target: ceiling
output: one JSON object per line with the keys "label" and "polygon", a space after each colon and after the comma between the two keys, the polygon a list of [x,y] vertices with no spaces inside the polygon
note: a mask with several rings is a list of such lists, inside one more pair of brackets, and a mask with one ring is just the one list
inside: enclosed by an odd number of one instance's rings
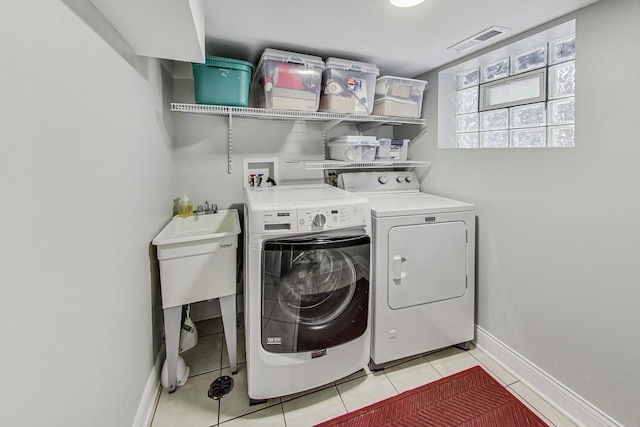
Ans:
{"label": "ceiling", "polygon": [[[234,1],[202,0],[205,13],[206,53],[250,61],[257,64],[264,48],[273,48],[320,56],[325,59],[330,56],[376,64],[380,70],[380,75],[414,77],[464,56],[595,2],[598,0],[429,0],[413,8],[396,8],[386,0],[248,0]],[[493,26],[505,27],[511,30],[461,53],[447,48]]]}

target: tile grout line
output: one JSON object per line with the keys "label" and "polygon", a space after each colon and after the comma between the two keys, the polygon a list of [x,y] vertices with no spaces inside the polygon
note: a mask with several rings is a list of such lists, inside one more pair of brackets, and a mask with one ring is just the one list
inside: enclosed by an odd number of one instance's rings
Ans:
{"label": "tile grout line", "polygon": [[335,387],[341,401],[346,412],[347,413],[349,413],[349,411],[345,403],[341,393],[338,387],[338,385],[334,380],[334,387]]}
{"label": "tile grout line", "polygon": [[[509,386],[507,387],[506,387],[511,393],[517,395],[521,400],[526,402],[531,408],[535,409],[535,413],[551,426],[557,426],[552,422],[534,405],[521,395],[514,389],[510,386]],[[521,381],[517,381],[513,384],[519,383]]]}
{"label": "tile grout line", "polygon": [[284,423],[284,427],[287,427],[287,423],[286,418],[284,407],[284,401],[283,403],[281,396],[280,398],[280,407],[282,414]]}

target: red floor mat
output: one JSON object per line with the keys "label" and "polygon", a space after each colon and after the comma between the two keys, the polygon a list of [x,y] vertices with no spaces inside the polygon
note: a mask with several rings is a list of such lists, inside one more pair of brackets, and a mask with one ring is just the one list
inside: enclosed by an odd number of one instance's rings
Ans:
{"label": "red floor mat", "polygon": [[511,426],[548,426],[535,413],[530,410],[479,366],[471,368],[355,411],[317,425],[317,427],[339,426],[344,427],[399,426],[466,426],[470,427]]}

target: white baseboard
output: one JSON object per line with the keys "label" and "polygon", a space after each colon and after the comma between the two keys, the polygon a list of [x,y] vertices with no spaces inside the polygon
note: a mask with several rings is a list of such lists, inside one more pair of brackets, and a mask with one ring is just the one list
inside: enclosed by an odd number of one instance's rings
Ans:
{"label": "white baseboard", "polygon": [[623,426],[601,411],[525,358],[476,324],[476,346],[509,370],[520,380],[564,414],[578,424],[591,427],[601,426],[605,427],[618,426]]}
{"label": "white baseboard", "polygon": [[161,389],[160,375],[165,356],[164,345],[159,352],[154,365],[151,371],[140,402],[138,408],[132,427],[150,427],[153,418],[154,411]]}

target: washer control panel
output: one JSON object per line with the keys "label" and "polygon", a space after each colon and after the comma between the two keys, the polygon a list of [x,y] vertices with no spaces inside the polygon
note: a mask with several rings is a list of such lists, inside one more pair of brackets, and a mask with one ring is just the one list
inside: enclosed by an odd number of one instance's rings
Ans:
{"label": "washer control panel", "polygon": [[370,214],[369,206],[366,204],[354,204],[345,206],[333,207],[323,207],[279,210],[262,212],[262,231],[275,233],[290,232],[309,232],[325,230],[345,228],[367,224]]}
{"label": "washer control panel", "polygon": [[297,214],[297,231],[304,232],[344,228],[366,224],[368,215],[370,215],[368,207],[368,206],[359,204],[355,205],[327,208],[314,208],[298,209]]}

